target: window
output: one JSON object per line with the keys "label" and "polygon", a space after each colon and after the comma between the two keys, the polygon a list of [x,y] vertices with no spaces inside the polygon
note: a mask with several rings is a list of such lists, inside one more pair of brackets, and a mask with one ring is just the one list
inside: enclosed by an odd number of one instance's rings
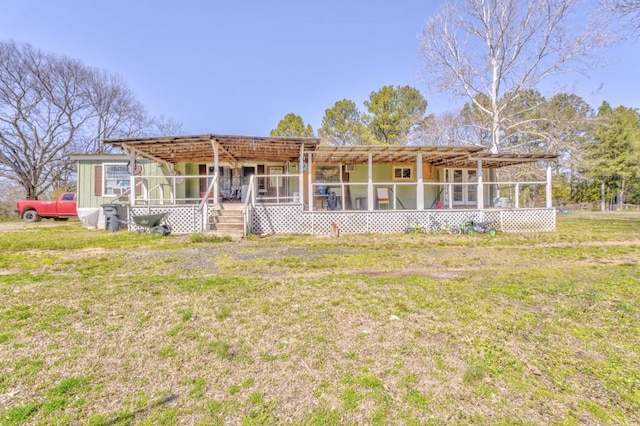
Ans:
{"label": "window", "polygon": [[327,186],[322,184],[338,183],[341,182],[341,166],[338,164],[317,164],[315,171],[316,183],[318,184],[316,187],[316,194],[327,194]]}
{"label": "window", "polygon": [[118,196],[129,190],[130,186],[130,176],[128,172],[128,166],[125,164],[105,164],[103,170],[103,179],[104,185],[103,196]]}
{"label": "window", "polygon": [[474,205],[477,201],[477,170],[449,169],[446,173],[446,181],[453,183],[453,204],[458,205]]}
{"label": "window", "polygon": [[392,173],[393,180],[413,180],[413,176],[412,167],[408,166],[393,166],[393,175]]}
{"label": "window", "polygon": [[68,194],[64,194],[62,199],[65,201],[74,201],[75,199],[75,194],[71,193],[66,193]]}

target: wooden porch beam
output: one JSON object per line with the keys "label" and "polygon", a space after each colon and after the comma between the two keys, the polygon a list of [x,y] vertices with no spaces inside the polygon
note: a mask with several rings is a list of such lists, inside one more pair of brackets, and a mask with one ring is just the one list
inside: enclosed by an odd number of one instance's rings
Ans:
{"label": "wooden porch beam", "polygon": [[148,153],[142,151],[134,147],[124,143],[123,142],[122,146],[125,151],[133,152],[138,155],[152,160],[156,162],[166,166],[169,170],[173,170],[174,164]]}
{"label": "wooden porch beam", "polygon": [[[216,142],[220,151],[221,151],[232,160],[233,164],[234,162],[237,167],[238,161],[223,145],[221,145],[219,141],[215,140],[215,144]],[[212,147],[214,143],[214,142],[213,138],[212,141]]]}

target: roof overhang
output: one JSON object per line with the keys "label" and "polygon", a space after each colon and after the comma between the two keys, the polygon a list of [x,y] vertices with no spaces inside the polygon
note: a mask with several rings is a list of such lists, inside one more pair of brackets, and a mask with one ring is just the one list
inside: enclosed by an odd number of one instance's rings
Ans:
{"label": "roof overhang", "polygon": [[138,155],[157,161],[174,164],[181,163],[211,163],[214,159],[214,145],[218,147],[219,161],[223,162],[236,163],[261,161],[274,162],[298,161],[302,149],[314,149],[321,141],[315,138],[264,137],[204,134],[200,135],[111,139],[105,140],[104,143],[115,147],[134,152]]}
{"label": "roof overhang", "polygon": [[494,154],[487,152],[484,146],[400,146],[378,145],[343,146],[321,145],[319,138],[265,137],[204,134],[198,135],[130,138],[105,140],[104,143],[124,150],[160,163],[176,164],[181,163],[212,163],[214,159],[214,147],[218,147],[219,161],[234,164],[262,162],[298,162],[301,154],[311,154],[314,162],[326,163],[360,164],[368,162],[370,157],[373,163],[415,163],[417,154],[422,154],[422,162],[437,167],[466,168],[476,168],[479,160],[484,168],[499,168],[522,163],[556,159],[557,155],[543,154]]}
{"label": "roof overhang", "polygon": [[430,164],[435,167],[476,168],[478,159],[485,168],[498,168],[521,163],[556,159],[557,155],[515,154],[494,154],[486,152],[486,148],[479,146],[381,146],[377,145],[359,146],[332,146],[320,145],[312,153],[314,161],[321,163],[367,163],[370,155],[373,163],[415,163],[417,154],[422,154],[422,164]]}
{"label": "roof overhang", "polygon": [[105,153],[101,154],[73,154],[69,155],[69,159],[76,161],[88,160],[99,161],[122,160],[126,160],[129,158],[124,154],[108,154]]}

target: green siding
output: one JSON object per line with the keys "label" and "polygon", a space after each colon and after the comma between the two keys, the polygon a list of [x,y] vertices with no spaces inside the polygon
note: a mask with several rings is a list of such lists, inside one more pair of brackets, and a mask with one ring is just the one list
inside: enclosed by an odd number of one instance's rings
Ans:
{"label": "green siding", "polygon": [[[353,172],[349,173],[349,183],[361,183],[366,185],[351,186],[350,191],[352,206],[356,206],[356,197],[367,197],[368,164],[356,164]],[[417,175],[414,175],[414,181],[410,182],[402,183],[398,181],[396,198],[400,200],[405,209],[417,209],[416,198]],[[372,168],[374,188],[377,183],[385,182],[385,187],[392,189],[392,164],[384,163],[386,164],[373,164]],[[424,200],[426,209],[430,207],[437,194],[437,187],[425,184],[424,189]],[[434,171],[434,177],[431,179],[424,179],[424,183],[431,182],[437,182],[437,171]],[[399,202],[397,202],[397,208],[402,208]],[[415,174],[415,166],[411,165],[413,168]],[[376,197],[376,193],[374,189],[374,198]],[[389,195],[393,198],[393,193]]]}
{"label": "green siding", "polygon": [[[86,159],[78,160],[77,206],[80,208],[92,208],[99,207],[103,204],[115,203],[128,203],[128,196],[120,197],[116,202],[116,197],[110,196],[99,196],[95,195],[96,167],[105,164],[126,164],[128,160],[119,158],[107,159]],[[157,164],[149,161],[142,160],[137,162],[143,167],[142,175],[167,175],[166,171]],[[156,184],[162,184],[165,188],[165,199],[168,200],[170,196],[169,185],[167,179],[161,178],[148,178],[148,189],[152,189]],[[157,190],[150,194],[151,197],[157,197]]]}

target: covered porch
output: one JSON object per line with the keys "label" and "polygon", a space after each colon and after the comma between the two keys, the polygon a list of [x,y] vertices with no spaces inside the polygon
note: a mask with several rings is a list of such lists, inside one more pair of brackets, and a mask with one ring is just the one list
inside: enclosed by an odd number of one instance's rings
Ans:
{"label": "covered porch", "polygon": [[[142,157],[162,165],[163,175],[131,175],[130,186],[143,189],[125,195],[130,213],[169,211],[175,220],[179,216],[189,217],[179,233],[208,231],[210,213],[230,203],[242,205],[245,233],[277,233],[320,234],[329,233],[333,225],[348,233],[378,233],[401,232],[408,224],[417,223],[429,229],[433,222],[461,223],[470,218],[496,221],[504,232],[542,232],[555,230],[555,211],[552,206],[551,179],[551,162],[556,157],[552,155],[512,155],[487,153],[482,147],[465,146],[358,146],[350,147],[322,146],[316,138],[269,138],[210,135],[108,140],[104,142],[123,149],[129,158],[129,168],[135,170],[136,159]],[[537,161],[547,161],[545,180],[515,182],[497,180],[495,170],[512,165]]]}

